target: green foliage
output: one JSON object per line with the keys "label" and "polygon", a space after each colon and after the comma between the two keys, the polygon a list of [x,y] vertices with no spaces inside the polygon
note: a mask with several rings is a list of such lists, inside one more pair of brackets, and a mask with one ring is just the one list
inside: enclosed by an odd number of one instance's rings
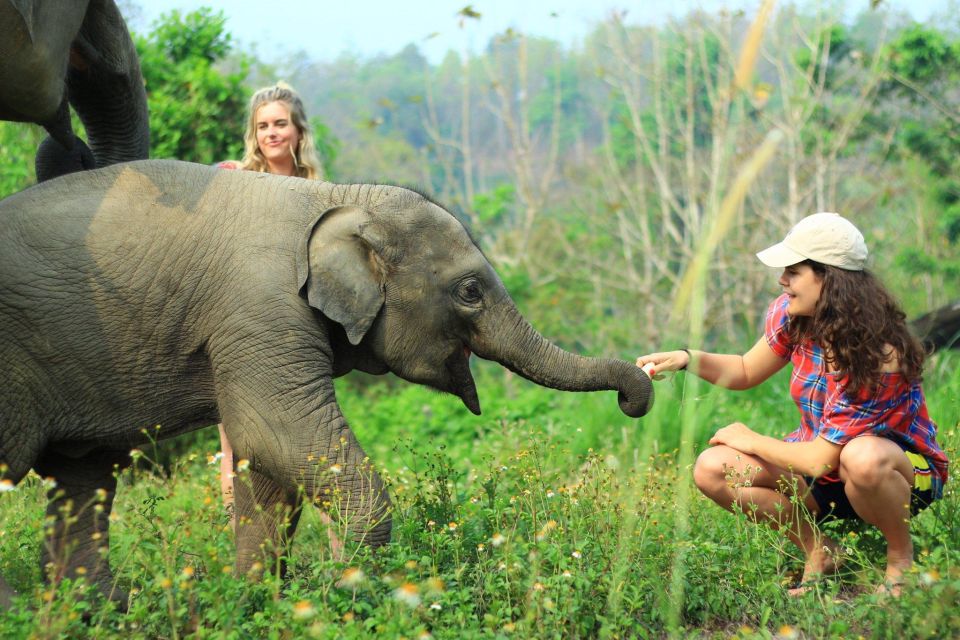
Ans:
{"label": "green foliage", "polygon": [[0,199],[21,190],[35,181],[34,159],[38,145],[46,134],[40,127],[23,123],[13,122],[0,122]]}
{"label": "green foliage", "polygon": [[902,32],[888,46],[889,71],[911,82],[922,84],[936,81],[946,74],[957,75],[960,62],[960,42],[956,41],[951,42],[948,36],[934,28],[919,24],[915,24]]}
{"label": "green foliage", "polygon": [[242,84],[250,64],[246,58],[240,58],[239,72],[225,73],[216,66],[231,51],[230,35],[225,32],[225,18],[222,12],[214,13],[207,8],[183,15],[178,10],[164,15],[150,36],[135,38],[147,90],[151,135],[151,157],[180,159],[206,164],[242,156],[244,131],[246,126],[246,106],[251,91]]}
{"label": "green foliage", "polygon": [[[738,418],[768,434],[782,434],[796,418],[785,392],[786,375],[746,394],[714,389],[702,397],[686,397],[683,373],[658,383],[655,411],[638,421],[618,416],[613,394],[571,394],[538,388],[483,368],[477,378],[488,416],[470,416],[457,400],[413,385],[339,379],[337,394],[351,423],[387,482],[394,506],[393,542],[375,552],[348,542],[343,563],[329,558],[326,527],[311,509],[303,514],[284,581],[268,569],[258,581],[235,575],[229,521],[221,505],[212,439],[164,470],[145,452],[121,478],[112,530],[111,561],[120,586],[132,592],[130,613],[119,614],[76,581],[44,587],[37,562],[43,529],[44,482],[34,476],[4,495],[0,511],[0,567],[22,593],[20,606],[0,614],[0,636],[13,638],[298,637],[335,638],[397,637],[478,638],[698,637],[939,638],[960,634],[956,600],[960,593],[960,493],[948,483],[946,497],[911,521],[918,560],[900,600],[873,595],[885,562],[882,540],[869,526],[833,526],[830,534],[842,544],[847,571],[796,600],[784,591],[799,575],[803,562],[784,535],[723,511],[694,490],[688,467],[680,466],[678,417],[684,404],[696,403],[695,450],[699,450],[716,427]],[[957,353],[933,358],[925,385],[931,413],[940,424],[940,439],[953,460],[960,452],[960,378]]]}

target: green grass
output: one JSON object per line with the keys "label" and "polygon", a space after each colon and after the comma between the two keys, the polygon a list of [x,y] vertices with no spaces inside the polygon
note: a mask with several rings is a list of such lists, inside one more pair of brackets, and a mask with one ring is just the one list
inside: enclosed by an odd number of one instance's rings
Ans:
{"label": "green grass", "polygon": [[[38,564],[42,534],[44,486],[31,477],[0,501],[0,569],[22,596],[17,609],[0,615],[0,638],[354,638],[367,637],[502,638],[655,637],[940,638],[960,635],[960,500],[952,482],[944,499],[912,521],[918,560],[900,600],[882,600],[871,589],[883,577],[883,541],[870,527],[835,529],[848,557],[846,574],[797,600],[786,597],[784,587],[795,579],[803,563],[783,535],[727,513],[700,496],[691,483],[689,461],[716,427],[737,419],[770,434],[784,434],[797,421],[782,376],[749,393],[732,393],[703,386],[692,396],[681,374],[658,383],[655,409],[639,422],[619,415],[613,393],[567,394],[538,388],[493,367],[481,367],[477,381],[486,415],[473,417],[456,400],[404,383],[337,383],[340,400],[360,439],[387,479],[395,506],[393,542],[377,551],[349,546],[347,562],[331,561],[322,524],[315,512],[306,513],[290,554],[290,571],[282,581],[269,572],[260,583],[233,574],[232,538],[219,500],[218,467],[207,462],[217,443],[215,430],[191,441],[190,450],[169,466],[150,463],[161,454],[150,451],[122,476],[112,529],[111,561],[121,586],[133,592],[129,614],[118,614],[75,582],[45,587]],[[925,382],[929,406],[952,460],[960,453],[960,353],[934,357]],[[680,429],[684,406],[695,413],[691,429]]]}

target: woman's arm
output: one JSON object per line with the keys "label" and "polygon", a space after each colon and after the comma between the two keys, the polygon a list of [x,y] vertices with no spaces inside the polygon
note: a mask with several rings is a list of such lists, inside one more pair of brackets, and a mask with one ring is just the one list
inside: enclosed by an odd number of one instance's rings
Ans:
{"label": "woman's arm", "polygon": [[767,343],[765,338],[761,337],[751,349],[743,355],[713,353],[696,350],[683,350],[650,354],[637,358],[637,367],[652,363],[658,373],[668,371],[685,369],[709,382],[729,389],[738,390],[748,389],[757,386],[785,366],[788,361],[776,355]]}
{"label": "woman's arm", "polygon": [[828,441],[821,437],[805,442],[787,442],[758,434],[741,423],[734,423],[718,430],[708,443],[712,445],[725,445],[744,453],[754,455],[782,468],[787,469],[809,476],[818,477],[838,468],[842,446]]}

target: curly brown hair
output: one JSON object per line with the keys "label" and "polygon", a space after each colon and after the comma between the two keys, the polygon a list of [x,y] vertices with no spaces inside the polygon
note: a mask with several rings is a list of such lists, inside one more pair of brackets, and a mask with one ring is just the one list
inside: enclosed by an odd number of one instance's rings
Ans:
{"label": "curly brown hair", "polygon": [[850,395],[856,396],[863,390],[873,392],[880,379],[884,364],[892,358],[899,358],[899,371],[911,382],[921,382],[925,353],[920,343],[910,332],[906,323],[906,316],[897,302],[876,277],[870,271],[850,271],[808,260],[802,263],[810,266],[822,282],[820,297],[813,316],[795,316],[790,319],[789,332],[790,340],[796,344],[805,339],[811,339],[825,350],[828,361],[838,373],[848,379],[846,389]]}

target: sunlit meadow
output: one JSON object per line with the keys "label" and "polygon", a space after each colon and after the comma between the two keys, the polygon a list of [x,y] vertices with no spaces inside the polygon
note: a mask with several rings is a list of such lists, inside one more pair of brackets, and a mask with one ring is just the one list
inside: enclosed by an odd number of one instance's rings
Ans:
{"label": "sunlit meadow", "polygon": [[[960,531],[957,491],[949,484],[946,498],[913,520],[918,562],[899,600],[872,594],[883,569],[883,541],[870,527],[837,528],[847,561],[844,573],[799,599],[787,598],[784,588],[797,579],[803,561],[782,535],[727,513],[698,495],[679,453],[688,443],[695,454],[715,427],[739,418],[767,433],[783,433],[797,420],[785,396],[783,375],[754,391],[735,393],[708,388],[693,396],[683,373],[657,383],[657,402],[651,414],[637,421],[619,415],[613,393],[568,394],[542,389],[492,367],[477,372],[486,415],[474,418],[455,400],[409,384],[340,384],[339,397],[361,440],[387,480],[394,503],[393,541],[377,551],[348,544],[343,562],[331,560],[326,532],[315,510],[307,509],[289,554],[289,571],[283,579],[267,566],[258,580],[233,574],[232,532],[220,499],[215,430],[181,444],[178,456],[143,448],[133,469],[123,472],[113,519],[110,559],[120,586],[131,593],[129,614],[119,614],[76,582],[45,586],[38,561],[43,530],[44,480],[33,477],[1,496],[0,568],[22,595],[18,607],[0,617],[0,636],[7,638],[251,638],[352,637],[461,638],[702,637],[856,638],[948,637],[960,634],[960,554],[956,544]],[[949,454],[955,458],[960,440],[960,357],[949,353],[933,357],[927,376],[928,399]],[[695,419],[690,443],[680,442],[680,416],[688,407]]]}

